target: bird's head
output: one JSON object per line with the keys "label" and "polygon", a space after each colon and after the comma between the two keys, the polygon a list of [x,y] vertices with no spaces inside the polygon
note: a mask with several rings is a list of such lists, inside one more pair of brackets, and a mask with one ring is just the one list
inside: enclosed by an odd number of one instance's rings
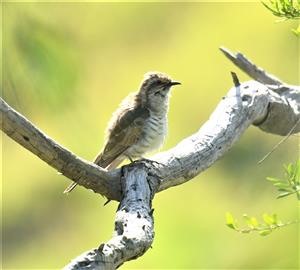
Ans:
{"label": "bird's head", "polygon": [[175,85],[179,85],[181,82],[173,81],[168,75],[158,72],[149,72],[145,74],[140,87],[139,93],[145,105],[154,110],[158,110],[163,106],[168,104],[169,94],[171,87]]}

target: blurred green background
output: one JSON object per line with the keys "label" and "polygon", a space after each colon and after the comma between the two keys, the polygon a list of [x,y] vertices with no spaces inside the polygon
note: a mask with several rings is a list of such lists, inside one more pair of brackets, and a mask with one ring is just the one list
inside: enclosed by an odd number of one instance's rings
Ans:
{"label": "blurred green background", "polygon": [[[250,79],[229,62],[217,49],[221,45],[243,52],[254,62],[288,83],[299,84],[299,41],[290,31],[297,23],[289,21],[277,23],[275,17],[258,2],[247,3],[237,2],[160,3],[3,3],[3,16],[2,95],[7,102],[27,117],[49,136],[78,155],[91,161],[102,147],[104,129],[112,113],[123,98],[138,87],[144,73],[153,70],[163,71],[182,82],[182,86],[174,89],[169,114],[169,133],[163,149],[168,149],[195,131],[205,122],[220,100],[232,85],[230,71],[236,71],[241,80]],[[281,146],[261,165],[256,164],[282,137],[264,133],[254,127],[250,127],[240,140],[222,159],[196,178],[185,184],[158,194],[154,199],[156,236],[152,248],[143,257],[123,265],[122,269],[299,269],[299,233],[296,225],[279,230],[266,237],[255,234],[241,235],[225,227],[225,212],[230,211],[238,218],[244,213],[260,217],[264,213],[277,213],[282,220],[297,220],[299,208],[294,197],[276,200],[276,189],[265,180],[266,176],[282,176],[282,164],[295,161],[298,155],[298,137],[293,136]],[[112,234],[117,203],[113,202],[103,208],[104,198],[82,188],[78,188],[68,196],[61,194],[70,181],[3,134],[2,139],[3,269],[60,268],[72,258],[110,238]]]}

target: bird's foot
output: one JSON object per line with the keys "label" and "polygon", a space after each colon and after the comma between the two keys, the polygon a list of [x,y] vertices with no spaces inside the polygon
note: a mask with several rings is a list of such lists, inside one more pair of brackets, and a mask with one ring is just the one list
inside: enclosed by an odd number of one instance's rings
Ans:
{"label": "bird's foot", "polygon": [[157,161],[142,157],[141,157],[140,161],[145,161],[151,163],[156,163],[154,164],[162,166],[164,164],[157,162]]}
{"label": "bird's foot", "polygon": [[129,156],[125,156],[130,160],[130,164],[132,164],[132,165],[136,163],[143,162],[143,161],[146,162],[153,164],[154,162],[154,164],[162,166],[164,164],[157,162],[157,161],[146,158],[145,159],[142,155],[139,159],[134,160]]}

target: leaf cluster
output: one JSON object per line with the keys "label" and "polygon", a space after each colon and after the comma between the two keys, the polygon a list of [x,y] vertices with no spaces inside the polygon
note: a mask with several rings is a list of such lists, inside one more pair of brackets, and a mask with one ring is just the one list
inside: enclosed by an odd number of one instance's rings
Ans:
{"label": "leaf cluster", "polygon": [[246,223],[246,226],[242,227],[239,226],[237,221],[233,216],[231,213],[227,212],[226,215],[226,225],[230,228],[240,233],[242,233],[246,234],[251,232],[255,232],[255,231],[259,233],[259,235],[264,236],[268,235],[275,230],[291,224],[296,222],[289,222],[285,223],[281,221],[278,219],[276,214],[268,215],[270,214],[263,214],[262,218],[263,220],[264,221],[260,222],[254,217],[250,217],[246,214],[242,215]]}
{"label": "leaf cluster", "polygon": [[279,193],[277,197],[277,198],[281,198],[294,194],[296,194],[298,200],[300,200],[300,158],[299,160],[295,162],[295,164],[291,163],[287,165],[284,165],[285,175],[286,175],[285,179],[274,178],[272,177],[267,177],[267,181],[268,179],[277,189]]}
{"label": "leaf cluster", "polygon": [[[298,223],[298,221],[283,222],[278,219],[276,214],[268,215],[270,214],[263,214],[262,218],[264,222],[258,222],[257,218],[253,217],[250,217],[246,214],[243,215],[247,226],[245,227],[240,227],[237,221],[230,212],[226,212],[226,224],[229,228],[233,229],[238,232],[243,233],[248,233],[256,231],[262,236],[266,236],[275,230],[280,228],[294,223]],[[296,194],[298,200],[300,200],[300,158],[295,163],[291,163],[287,165],[284,165],[285,175],[285,179],[274,178],[268,177],[267,180],[271,181],[278,190],[279,194],[276,198],[282,198],[294,194]]]}
{"label": "leaf cluster", "polygon": [[[282,20],[293,19],[299,19],[300,17],[300,0],[270,0],[268,4],[264,2],[261,3],[276,16],[282,18],[284,19]],[[300,36],[300,24],[296,29],[292,29],[292,31],[295,35]]]}
{"label": "leaf cluster", "polygon": [[266,2],[262,2],[263,5],[273,13],[273,15],[286,19],[299,19],[300,17],[300,0],[270,0],[268,5]]}

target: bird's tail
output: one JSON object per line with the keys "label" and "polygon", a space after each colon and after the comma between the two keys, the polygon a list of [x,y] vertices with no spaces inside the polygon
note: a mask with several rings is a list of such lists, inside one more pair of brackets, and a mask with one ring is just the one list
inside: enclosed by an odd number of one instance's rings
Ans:
{"label": "bird's tail", "polygon": [[[94,161],[94,163],[100,167],[104,168],[108,170],[111,170],[117,167],[125,158],[126,157],[120,157],[120,156],[112,161],[113,162],[108,163],[107,160],[103,160],[102,158],[102,154],[100,153],[96,158]],[[78,183],[74,182],[68,186],[64,191],[63,193],[66,194],[70,193],[73,189],[74,190]]]}
{"label": "bird's tail", "polygon": [[78,185],[76,184],[78,183],[74,182],[68,186],[63,192],[65,194],[69,193]]}

